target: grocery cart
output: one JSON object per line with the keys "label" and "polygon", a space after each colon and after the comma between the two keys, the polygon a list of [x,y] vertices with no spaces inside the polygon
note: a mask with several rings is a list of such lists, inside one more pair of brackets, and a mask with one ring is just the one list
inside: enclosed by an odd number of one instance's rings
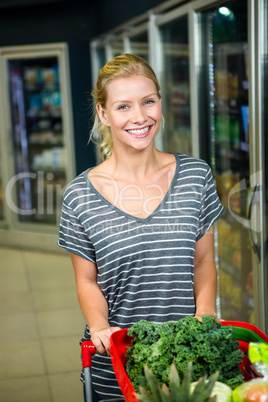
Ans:
{"label": "grocery cart", "polygon": [[[127,335],[128,329],[123,329],[113,333],[110,339],[111,343],[110,348],[111,358],[115,374],[119,385],[126,402],[138,402],[135,391],[125,371],[126,361],[125,355],[127,349],[131,344],[131,340],[132,338]],[[251,363],[248,357],[248,350],[249,342],[255,342],[268,343],[268,336],[266,335],[255,326],[251,324],[235,321],[223,321],[221,325],[226,326],[231,325],[234,330],[234,337],[239,343],[239,349],[244,352],[244,356],[240,368],[243,374],[245,381],[248,381],[259,376],[258,375],[251,364]],[[82,355],[82,365],[84,369],[85,377],[86,398],[87,402],[92,402],[91,361],[91,356],[96,352],[93,343],[90,341],[85,341],[81,343]]]}

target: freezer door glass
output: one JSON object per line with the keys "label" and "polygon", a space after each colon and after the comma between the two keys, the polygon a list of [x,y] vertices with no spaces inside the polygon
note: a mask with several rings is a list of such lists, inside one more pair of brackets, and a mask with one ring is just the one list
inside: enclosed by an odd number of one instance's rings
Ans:
{"label": "freezer door glass", "polygon": [[263,91],[262,114],[262,134],[264,142],[264,146],[263,153],[264,151],[265,169],[265,223],[264,244],[264,250],[265,262],[263,271],[264,295],[265,298],[264,303],[265,327],[266,334],[268,331],[268,0],[263,0],[262,5],[263,27],[263,35],[262,39],[263,43],[262,56],[262,87]]}
{"label": "freezer door glass", "polygon": [[190,94],[189,61],[188,24],[187,16],[181,18],[163,25],[160,27],[161,55],[161,68],[160,77],[164,123],[163,150],[169,152],[182,152],[188,154],[192,153],[191,139],[190,114]]}
{"label": "freezer door glass", "polygon": [[66,183],[66,148],[64,142],[64,131],[62,113],[62,99],[60,85],[60,78],[58,60],[56,56],[51,58],[8,60],[8,67],[13,148],[14,146],[15,175],[13,179],[16,196],[9,207],[16,213],[20,222],[55,224],[59,213],[63,190]]}
{"label": "freezer door glass", "polygon": [[201,39],[204,46],[202,53],[203,60],[200,81],[199,109],[201,133],[201,140],[207,140],[210,161],[216,181],[218,193],[225,210],[217,225],[218,245],[219,291],[221,317],[227,320],[236,320],[254,323],[252,261],[252,249],[249,236],[248,223],[250,192],[249,167],[249,153],[250,149],[249,138],[248,65],[247,14],[247,2],[243,0],[225,2],[218,7],[200,14],[200,25],[202,29],[202,35]]}
{"label": "freezer door glass", "polygon": [[0,220],[1,222],[4,218],[4,213],[3,209],[4,201],[4,193],[2,177],[2,167],[1,152],[1,148],[0,150]]}
{"label": "freezer door glass", "polygon": [[147,32],[144,33],[130,38],[130,43],[131,53],[141,57],[147,61],[148,63],[149,61],[149,51],[148,36]]}

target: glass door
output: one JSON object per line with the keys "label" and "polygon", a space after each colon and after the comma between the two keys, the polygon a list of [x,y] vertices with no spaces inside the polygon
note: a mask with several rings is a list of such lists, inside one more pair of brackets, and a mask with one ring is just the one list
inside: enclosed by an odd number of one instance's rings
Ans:
{"label": "glass door", "polygon": [[263,203],[263,208],[261,209],[262,232],[262,236],[260,236],[260,254],[255,256],[258,262],[256,275],[258,282],[258,291],[260,307],[259,312],[259,321],[263,323],[262,327],[265,332],[268,333],[268,134],[268,50],[268,0],[258,0],[255,5],[257,8],[255,19],[259,30],[257,34],[256,41],[259,52],[258,59],[259,65],[260,81],[261,85],[258,85],[259,90],[258,97],[260,123],[259,128],[261,139],[261,146],[260,147],[261,151],[260,170],[264,169],[263,178],[261,181],[262,186],[261,199]]}
{"label": "glass door", "polygon": [[4,193],[3,182],[2,175],[3,177],[2,166],[1,149],[0,150],[0,221],[1,223],[4,219]]}
{"label": "glass door", "polygon": [[218,246],[219,300],[219,312],[222,318],[229,320],[234,320],[255,323],[253,290],[252,249],[248,222],[251,191],[250,190],[250,152],[249,129],[249,76],[247,3],[243,0],[226,1],[217,7],[199,13],[197,20],[201,35],[200,39],[202,60],[199,75],[200,148],[202,152],[201,156],[210,162],[216,181],[218,193],[225,210],[217,225],[216,242]]}
{"label": "glass door", "polygon": [[165,134],[162,139],[163,146],[163,150],[167,152],[180,152],[192,155],[191,121],[190,104],[190,73],[188,23],[188,15],[181,15],[175,18],[173,12],[168,15],[155,19],[159,29],[158,34],[160,45],[158,68],[161,88],[163,114],[164,118],[164,130]]}
{"label": "glass door", "polygon": [[40,59],[8,60],[10,99],[10,104],[14,150],[17,193],[18,218],[20,222],[56,223],[57,188],[63,188],[66,183],[66,150],[64,144],[62,113],[62,104],[59,80],[59,69],[57,57]]}
{"label": "glass door", "polygon": [[265,196],[265,233],[264,237],[265,245],[265,253],[264,276],[264,295],[265,299],[264,302],[264,306],[266,306],[266,311],[264,312],[265,320],[265,326],[266,334],[268,331],[268,278],[268,243],[267,239],[268,229],[268,135],[267,137],[268,129],[268,67],[268,1],[266,0],[262,2],[263,18],[264,29],[263,30],[263,62],[262,67],[263,95],[263,107],[262,111],[263,125],[263,137],[265,141],[265,145],[263,149],[265,150],[265,189],[266,187]]}
{"label": "glass door", "polygon": [[5,185],[5,203],[11,214],[12,225],[29,230],[33,230],[40,224],[48,230],[55,230],[60,215],[63,191],[66,185],[74,175],[74,164],[72,126],[72,115],[71,111],[67,59],[67,47],[63,44],[2,48],[0,52],[2,67],[3,81],[7,84],[1,90],[6,112],[2,122],[0,123],[5,137],[9,140],[13,162],[12,167],[8,159],[9,169]]}

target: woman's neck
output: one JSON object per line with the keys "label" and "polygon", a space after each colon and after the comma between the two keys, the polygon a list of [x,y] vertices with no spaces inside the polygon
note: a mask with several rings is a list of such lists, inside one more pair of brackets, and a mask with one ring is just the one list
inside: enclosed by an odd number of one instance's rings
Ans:
{"label": "woman's neck", "polygon": [[135,151],[128,153],[121,153],[114,151],[109,159],[109,168],[110,172],[114,178],[123,179],[134,180],[142,179],[148,174],[152,173],[158,167],[160,160],[161,156],[161,152],[154,147],[153,149],[141,151]]}

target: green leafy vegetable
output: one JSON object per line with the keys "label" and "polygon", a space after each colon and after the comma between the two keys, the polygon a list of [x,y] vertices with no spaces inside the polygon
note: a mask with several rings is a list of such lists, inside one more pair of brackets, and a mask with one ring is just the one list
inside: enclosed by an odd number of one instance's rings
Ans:
{"label": "green leafy vegetable", "polygon": [[233,389],[244,381],[239,365],[242,361],[243,353],[238,349],[239,343],[233,339],[233,328],[230,326],[223,326],[212,316],[202,316],[203,323],[190,315],[176,322],[171,322],[160,324],[152,323],[145,320],[141,320],[133,325],[128,331],[128,335],[133,337],[131,344],[126,353],[126,371],[135,389],[138,391],[139,386],[147,388],[144,372],[145,363],[151,370],[155,378],[159,384],[169,383],[169,375],[171,363],[174,363],[178,371],[180,377],[183,378],[189,362],[193,361],[193,371],[192,375],[193,381],[197,381],[201,377],[210,376],[218,370],[220,372],[218,381],[225,383]]}

